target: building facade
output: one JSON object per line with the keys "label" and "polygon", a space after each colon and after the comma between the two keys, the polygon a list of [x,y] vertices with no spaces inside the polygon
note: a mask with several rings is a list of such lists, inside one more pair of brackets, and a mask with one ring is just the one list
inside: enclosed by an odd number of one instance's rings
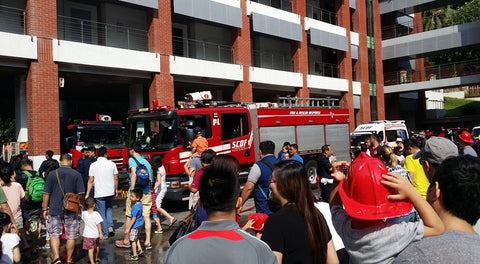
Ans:
{"label": "building facade", "polygon": [[[62,126],[80,120],[92,120],[96,113],[110,114],[114,120],[125,120],[128,110],[150,106],[154,98],[162,105],[174,106],[186,93],[207,90],[211,91],[215,100],[246,102],[276,101],[281,96],[305,98],[328,97],[338,99],[338,105],[349,109],[351,131],[359,124],[388,117],[398,119],[405,113],[402,93],[430,89],[430,85],[418,86],[417,82],[424,83],[424,61],[419,46],[429,46],[423,39],[417,39],[422,32],[421,7],[433,1],[322,0],[36,0],[0,0],[0,79],[2,86],[4,115],[15,117],[17,141],[28,141],[30,155],[41,160],[46,148],[59,154],[61,141],[60,131]],[[405,36],[394,33],[390,39],[386,39],[385,27],[400,25],[405,15],[411,18],[412,26]],[[416,78],[414,85],[389,77],[388,73],[406,71]],[[475,39],[460,44],[478,43],[477,36],[470,36]],[[479,29],[475,24],[459,31]],[[409,62],[410,68],[405,68],[405,61]]]}

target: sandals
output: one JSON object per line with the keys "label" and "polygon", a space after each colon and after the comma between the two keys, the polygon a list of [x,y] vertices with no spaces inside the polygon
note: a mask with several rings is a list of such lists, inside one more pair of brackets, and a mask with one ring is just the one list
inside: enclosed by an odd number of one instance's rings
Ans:
{"label": "sandals", "polygon": [[174,218],[172,222],[170,223],[168,227],[171,228],[177,221],[178,220]]}
{"label": "sandals", "polygon": [[162,234],[163,232],[163,230],[155,230],[154,233],[158,234]]}
{"label": "sandals", "polygon": [[[144,244],[144,246],[145,250],[149,250],[153,248],[152,247],[151,243],[147,244]],[[139,253],[138,255],[140,255]]]}

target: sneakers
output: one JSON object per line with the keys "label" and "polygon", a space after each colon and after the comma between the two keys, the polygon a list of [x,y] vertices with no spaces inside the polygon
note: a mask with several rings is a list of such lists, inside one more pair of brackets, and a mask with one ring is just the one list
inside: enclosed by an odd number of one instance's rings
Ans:
{"label": "sneakers", "polygon": [[162,234],[163,232],[163,230],[155,230],[154,233],[157,234]]}
{"label": "sneakers", "polygon": [[149,250],[153,248],[152,247],[151,243],[147,244],[144,244],[145,250]]}
{"label": "sneakers", "polygon": [[120,248],[130,248],[131,246],[130,242],[126,242],[123,240],[117,240],[119,241],[115,241],[115,245]]}
{"label": "sneakers", "polygon": [[144,250],[141,249],[137,251],[137,255],[140,256],[144,254]]}
{"label": "sneakers", "polygon": [[46,243],[44,247],[47,249],[48,249],[52,248],[50,247],[50,243]]}
{"label": "sneakers", "polygon": [[133,255],[129,257],[128,260],[131,261],[138,261],[139,259],[139,257],[137,256],[133,256]]}

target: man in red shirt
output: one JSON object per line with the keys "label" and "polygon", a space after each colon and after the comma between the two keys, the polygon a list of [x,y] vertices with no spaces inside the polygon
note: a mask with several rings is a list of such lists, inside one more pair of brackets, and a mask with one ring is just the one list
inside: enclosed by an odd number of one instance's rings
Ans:
{"label": "man in red shirt", "polygon": [[370,144],[369,148],[370,156],[376,158],[378,158],[378,151],[381,146],[380,144],[378,135],[376,133],[372,133],[370,136],[369,140]]}

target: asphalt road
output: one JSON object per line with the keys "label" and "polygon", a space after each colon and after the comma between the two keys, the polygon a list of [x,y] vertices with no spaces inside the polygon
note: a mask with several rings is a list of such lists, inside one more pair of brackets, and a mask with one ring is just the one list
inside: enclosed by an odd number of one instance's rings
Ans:
{"label": "asphalt road", "polygon": [[[162,218],[162,222],[163,234],[158,234],[152,233],[152,243],[153,249],[148,251],[137,261],[131,263],[151,264],[161,263],[163,257],[169,246],[168,239],[176,228],[181,220],[190,212],[187,209],[187,203],[166,203],[164,208],[178,220],[173,227],[168,228],[168,220]],[[101,263],[129,263],[128,259],[130,252],[130,248],[117,248],[115,245],[115,240],[123,239],[123,227],[125,220],[125,199],[119,198],[114,200],[113,212],[115,231],[115,236],[102,241],[100,241],[100,253]],[[22,252],[22,263],[39,263],[44,264],[51,263],[51,250],[43,248],[39,251],[39,257],[31,260],[30,251]],[[82,249],[82,236],[76,240],[74,258],[76,263],[89,263],[88,258],[87,251]],[[60,254],[62,259],[62,263],[66,263],[66,258],[65,241],[61,242]],[[248,214],[253,213],[255,209],[242,213],[240,223],[245,224]],[[249,199],[243,208],[251,208],[253,205],[253,200]],[[44,232],[42,232],[42,236],[39,243],[43,246],[45,242]],[[140,235],[142,245],[145,238],[144,233]],[[82,235],[83,225],[79,231]]]}

